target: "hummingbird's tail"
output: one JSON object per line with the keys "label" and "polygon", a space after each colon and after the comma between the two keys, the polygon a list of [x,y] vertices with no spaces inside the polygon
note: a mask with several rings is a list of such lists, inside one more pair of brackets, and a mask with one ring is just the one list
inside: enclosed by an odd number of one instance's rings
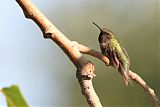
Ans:
{"label": "hummingbird's tail", "polygon": [[133,85],[131,79],[129,76],[128,72],[124,72],[123,76],[124,78],[125,83],[128,87],[128,83],[130,83],[132,87]]}

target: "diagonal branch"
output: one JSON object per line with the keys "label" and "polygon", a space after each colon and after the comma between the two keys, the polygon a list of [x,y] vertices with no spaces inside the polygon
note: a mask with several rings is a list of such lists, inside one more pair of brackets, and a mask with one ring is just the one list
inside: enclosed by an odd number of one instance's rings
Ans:
{"label": "diagonal branch", "polygon": [[[78,43],[70,40],[55,27],[31,2],[30,0],[17,0],[15,1],[19,4],[23,11],[26,18],[31,19],[38,25],[41,30],[43,34],[44,38],[48,38],[54,41],[64,52],[69,58],[75,66],[77,68],[76,75],[77,78],[81,88],[82,94],[85,96],[88,103],[90,107],[102,107],[102,106],[98,97],[94,89],[92,84],[92,80],[95,76],[94,72],[95,68],[94,66],[89,60],[85,59],[81,53],[87,54],[97,58],[104,62],[107,65],[109,65],[109,59],[105,56],[98,52],[88,47]],[[158,99],[158,98],[154,92],[154,90],[150,88],[140,76],[135,73],[131,71],[129,71],[129,74],[132,80],[133,80],[141,86],[150,96],[153,100],[154,103],[156,107],[160,107],[160,103]]]}
{"label": "diagonal branch", "polygon": [[91,107],[102,107],[102,106],[96,93],[94,90],[92,83],[92,80],[95,75],[93,71],[95,70],[95,68],[93,64],[88,60],[83,57],[78,48],[78,44],[70,40],[55,27],[40,11],[29,1],[31,0],[16,0],[19,5],[22,9],[26,18],[31,19],[37,24],[43,33],[44,38],[48,38],[53,40],[66,54],[72,62],[76,67],[77,68],[76,75],[77,78],[81,88],[82,93],[86,98],[87,101],[90,106]]}
{"label": "diagonal branch", "polygon": [[153,89],[149,87],[143,79],[138,75],[132,71],[130,69],[129,74],[130,76],[132,80],[133,80],[142,87],[147,94],[149,94],[153,101],[156,107],[160,107],[160,102],[158,98]]}

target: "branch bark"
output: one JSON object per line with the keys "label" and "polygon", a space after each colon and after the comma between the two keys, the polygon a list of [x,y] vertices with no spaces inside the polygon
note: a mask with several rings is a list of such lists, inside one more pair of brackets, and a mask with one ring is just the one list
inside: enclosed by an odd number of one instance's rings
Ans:
{"label": "branch bark", "polygon": [[[95,76],[94,72],[95,68],[93,64],[89,60],[85,59],[81,53],[87,54],[97,58],[104,62],[107,65],[109,65],[109,59],[105,56],[98,52],[88,47],[78,43],[74,41],[69,40],[66,36],[59,31],[48,19],[39,11],[37,7],[32,4],[30,0],[16,0],[16,1],[22,9],[24,14],[26,18],[31,19],[38,25],[42,32],[44,38],[48,38],[54,41],[64,52],[69,58],[75,66],[77,68],[76,75],[77,78],[80,85],[82,94],[84,95],[90,107],[102,107],[102,106],[98,97],[94,89],[92,84],[92,80]],[[137,83],[150,95],[153,100],[153,101],[156,106],[156,107],[160,107],[160,103],[158,99],[158,98],[154,92],[154,90],[149,87],[140,76],[139,76],[135,73],[131,71],[129,71],[130,76],[132,80],[133,80]]]}

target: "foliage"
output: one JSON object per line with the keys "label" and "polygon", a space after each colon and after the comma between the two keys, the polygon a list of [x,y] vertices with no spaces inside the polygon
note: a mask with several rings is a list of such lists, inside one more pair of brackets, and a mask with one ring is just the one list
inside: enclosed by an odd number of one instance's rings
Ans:
{"label": "foliage", "polygon": [[1,92],[5,95],[8,107],[29,107],[22,94],[21,93],[19,88],[17,87],[19,86],[13,85],[12,86],[4,88],[1,89]]}

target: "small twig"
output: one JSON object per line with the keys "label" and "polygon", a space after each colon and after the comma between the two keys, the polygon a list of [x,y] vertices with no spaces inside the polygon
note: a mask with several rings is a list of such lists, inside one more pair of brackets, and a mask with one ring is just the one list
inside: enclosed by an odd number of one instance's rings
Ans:
{"label": "small twig", "polygon": [[132,80],[133,80],[141,86],[144,90],[144,92],[145,90],[147,94],[149,94],[153,101],[156,107],[160,107],[160,102],[153,89],[149,87],[143,79],[138,75],[132,71],[130,69],[129,74],[130,76]]}
{"label": "small twig", "polygon": [[[70,40],[59,31],[43,14],[29,1],[31,0],[16,0],[22,9],[26,17],[27,18],[32,19],[39,27],[43,33],[44,38],[49,38],[53,40],[66,54],[70,59],[77,69],[76,75],[80,85],[82,93],[85,96],[90,107],[102,107],[102,106],[98,97],[97,94],[96,94],[92,84],[92,80],[95,75],[93,71],[94,71],[95,68],[93,64],[89,61],[84,58],[81,53],[87,54],[97,58],[101,60],[107,65],[109,65],[109,59],[105,56],[98,52],[88,47],[78,43]],[[135,73],[131,71],[129,71],[129,74],[132,80],[133,80],[137,83],[150,95],[153,100],[153,101],[156,106],[156,107],[160,107],[160,103],[158,99],[158,98],[154,92],[154,90],[149,87],[140,76]]]}
{"label": "small twig", "polygon": [[79,50],[81,52],[85,54],[87,54],[97,58],[104,62],[106,65],[109,65],[109,59],[105,56],[101,54],[101,53],[94,50],[88,47],[81,44],[78,44]]}

